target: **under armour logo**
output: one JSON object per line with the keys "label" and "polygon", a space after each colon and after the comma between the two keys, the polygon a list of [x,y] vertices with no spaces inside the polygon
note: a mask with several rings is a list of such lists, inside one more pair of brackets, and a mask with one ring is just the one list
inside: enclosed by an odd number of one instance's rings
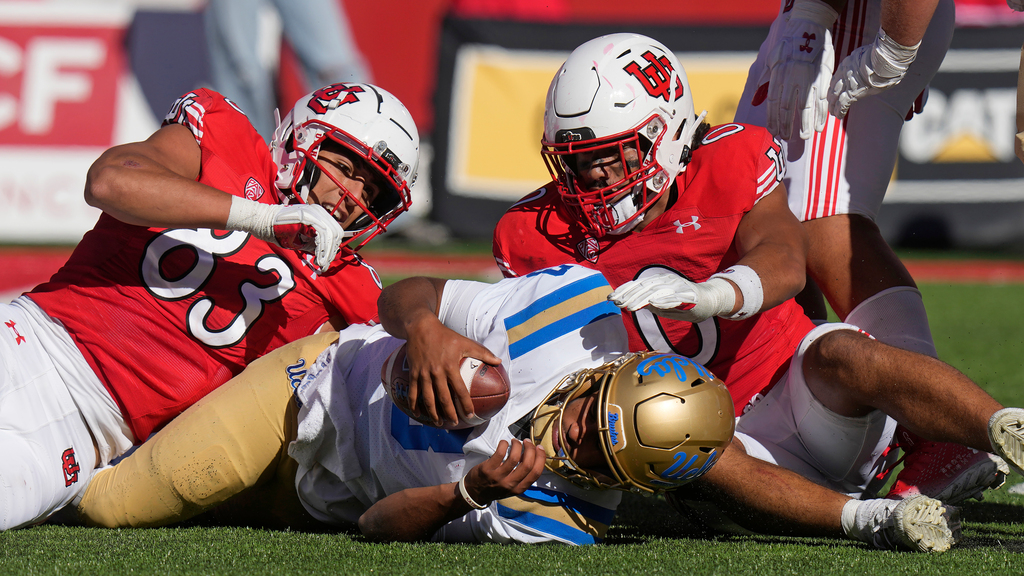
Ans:
{"label": "under armour logo", "polygon": [[674,221],[673,225],[677,226],[676,232],[679,234],[683,234],[686,227],[691,227],[692,225],[694,231],[698,230],[702,227],[698,222],[698,216],[694,215],[690,217],[692,218],[692,222],[682,222],[679,220]]}
{"label": "under armour logo", "polygon": [[5,322],[5,325],[10,328],[13,332],[15,336],[15,342],[19,345],[23,342],[27,341],[25,337],[20,334],[16,327],[16,324],[13,320]]}
{"label": "under armour logo", "polygon": [[805,40],[805,44],[798,47],[798,51],[804,51],[810,53],[814,50],[810,46],[810,42],[816,39],[816,35],[811,33],[806,32],[802,35]]}
{"label": "under armour logo", "polygon": [[76,459],[75,453],[73,448],[68,448],[63,452],[62,457],[63,470],[66,487],[68,487],[77,482],[80,469],[80,467]]}

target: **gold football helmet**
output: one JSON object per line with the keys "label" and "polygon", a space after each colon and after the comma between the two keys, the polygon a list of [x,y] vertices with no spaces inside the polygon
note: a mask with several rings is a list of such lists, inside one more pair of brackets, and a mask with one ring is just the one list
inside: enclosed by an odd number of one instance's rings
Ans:
{"label": "gold football helmet", "polygon": [[[653,352],[628,354],[596,368],[583,370],[566,376],[537,409],[531,421],[531,439],[549,454],[546,465],[549,470],[585,488],[608,488],[647,493],[673,489],[686,484],[709,470],[732,439],[735,426],[733,402],[726,388],[703,366],[683,356]],[[597,394],[600,440],[607,467],[603,470],[588,470],[581,467],[564,451],[555,450],[554,434],[559,434],[558,446],[568,446],[562,422],[564,409],[572,400],[591,393]]]}

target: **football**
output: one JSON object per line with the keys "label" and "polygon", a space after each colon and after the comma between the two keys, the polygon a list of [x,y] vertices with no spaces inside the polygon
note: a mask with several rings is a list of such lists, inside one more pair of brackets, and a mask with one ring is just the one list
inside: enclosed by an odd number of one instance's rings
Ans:
{"label": "football", "polygon": [[[469,390],[477,418],[468,418],[461,408],[457,406],[459,421],[454,424],[447,423],[440,427],[451,430],[473,427],[483,423],[499,412],[509,399],[510,386],[506,370],[502,365],[493,366],[474,358],[463,358],[460,367],[461,375]],[[425,425],[435,426],[424,413],[420,418],[414,416],[408,400],[409,384],[409,368],[406,353],[406,344],[404,343],[390,355],[382,366],[381,377],[385,392],[395,405],[410,417]]]}

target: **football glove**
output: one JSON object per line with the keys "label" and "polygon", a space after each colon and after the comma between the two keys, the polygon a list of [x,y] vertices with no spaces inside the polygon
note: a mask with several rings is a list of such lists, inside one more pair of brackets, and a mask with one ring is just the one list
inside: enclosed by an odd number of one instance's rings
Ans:
{"label": "football glove", "polygon": [[828,94],[830,112],[837,118],[844,118],[851,105],[859,99],[878,93],[899,83],[916,57],[920,42],[912,46],[904,46],[891,39],[881,28],[873,44],[858,47],[840,63],[832,79],[832,87]]}
{"label": "football glove", "polygon": [[274,205],[261,203],[234,196],[227,223],[227,229],[247,232],[264,241],[276,244],[284,248],[306,252],[314,255],[317,267],[322,270],[326,270],[337,254],[344,239],[345,233],[340,224],[320,205],[299,204],[293,205]]}
{"label": "football glove", "polygon": [[834,53],[830,29],[838,15],[833,8],[817,0],[796,0],[781,38],[769,55],[768,64],[770,71],[767,99],[767,129],[774,135],[787,140],[798,134],[801,139],[807,140],[817,131],[823,131],[828,114],[828,93],[834,65]]}
{"label": "football glove", "polygon": [[665,273],[624,283],[609,294],[608,299],[617,306],[632,312],[648,307],[655,315],[670,319],[697,323],[712,317],[730,313],[735,305],[735,289],[732,283],[722,278],[712,278],[706,282],[694,283],[674,273]]}

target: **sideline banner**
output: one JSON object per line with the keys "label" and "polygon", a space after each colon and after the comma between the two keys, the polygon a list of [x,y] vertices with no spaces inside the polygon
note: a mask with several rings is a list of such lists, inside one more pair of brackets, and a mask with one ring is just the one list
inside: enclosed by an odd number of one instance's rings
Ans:
{"label": "sideline banner", "polygon": [[195,0],[147,0],[145,10],[128,0],[40,0],[0,2],[0,243],[25,244],[74,244],[93,226],[100,212],[85,203],[83,193],[88,167],[106,149],[120,143],[144,140],[158,128],[160,120],[175,98],[201,84],[207,75],[206,48]]}
{"label": "sideline banner", "polygon": [[75,242],[94,224],[99,212],[85,204],[82,196],[87,168],[100,153],[112,144],[146,137],[155,127],[154,120],[131,77],[127,74],[124,45],[133,10],[123,3],[100,4],[96,3],[0,2],[0,206],[0,242],[47,243]]}
{"label": "sideline banner", "polygon": [[[510,204],[550,180],[539,153],[545,95],[551,78],[572,49],[591,38],[612,32],[633,31],[657,38],[676,53],[687,72],[698,111],[707,108],[712,125],[731,121],[751,62],[767,32],[767,27],[633,27],[541,24],[449,19],[444,22],[435,105],[435,157],[433,166],[434,216],[460,236],[489,238],[497,219]],[[1016,80],[1024,27],[957,28],[949,54],[933,83],[925,110],[905,125],[894,179],[887,196],[880,223],[888,238],[898,238],[908,224],[925,212],[940,220],[953,219],[965,203],[986,203],[1003,214],[1024,217],[1024,167],[1013,154]],[[952,242],[971,244],[970,230],[982,228],[976,220],[963,218],[955,225],[964,231],[950,234]]]}

